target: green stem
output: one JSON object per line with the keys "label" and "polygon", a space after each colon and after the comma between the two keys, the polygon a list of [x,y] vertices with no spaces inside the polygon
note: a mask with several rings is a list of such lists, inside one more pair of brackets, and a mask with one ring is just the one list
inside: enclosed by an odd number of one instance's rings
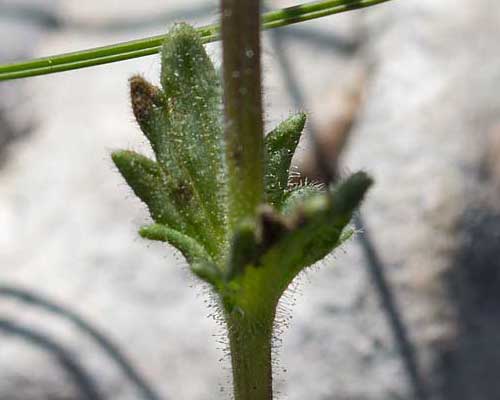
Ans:
{"label": "green stem", "polygon": [[228,168],[229,190],[228,196],[229,210],[229,225],[232,231],[244,218],[253,220],[257,207],[262,203],[264,190],[263,177],[263,125],[260,48],[260,0],[221,0],[223,58],[225,137]]}
{"label": "green stem", "polygon": [[[68,53],[10,64],[0,65],[0,80],[16,79],[60,72],[110,63],[155,54],[159,51],[165,37],[163,34],[155,36],[86,50]],[[272,29],[306,21],[352,10],[363,8],[386,2],[390,0],[330,0],[312,2],[297,6],[269,12],[262,16],[263,29]],[[219,26],[214,24],[203,27],[198,29],[204,43],[208,43],[219,40]]]}
{"label": "green stem", "polygon": [[269,318],[263,320],[261,314],[258,323],[251,317],[236,312],[227,317],[228,321],[229,339],[233,377],[233,382],[234,400],[272,400],[273,396],[272,387],[272,362],[271,358],[272,350],[272,331],[274,316],[269,316]]}
{"label": "green stem", "polygon": [[[244,220],[254,220],[257,207],[263,202],[264,184],[263,158],[264,146],[260,45],[260,0],[221,0],[221,30],[223,54],[224,108],[224,125],[229,185],[228,201],[229,205],[229,225],[232,232]],[[232,366],[234,400],[272,400],[272,376],[271,345],[274,314],[268,318],[268,312],[258,307],[256,311],[234,309],[226,314]]]}

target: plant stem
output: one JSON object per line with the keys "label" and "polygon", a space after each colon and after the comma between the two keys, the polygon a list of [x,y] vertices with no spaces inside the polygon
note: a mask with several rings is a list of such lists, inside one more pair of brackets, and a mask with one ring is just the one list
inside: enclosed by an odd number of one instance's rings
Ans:
{"label": "plant stem", "polygon": [[[156,36],[85,50],[68,53],[10,64],[0,65],[0,80],[17,79],[66,71],[94,66],[156,54],[160,49],[165,35]],[[324,0],[304,4],[299,6],[273,11],[263,15],[263,29],[272,29],[352,10],[364,8],[386,2],[391,0]],[[204,43],[208,43],[219,40],[219,25],[208,25],[198,29]]]}
{"label": "plant stem", "polygon": [[[221,11],[222,15],[221,30],[223,54],[224,108],[224,129],[226,148],[229,186],[228,201],[229,226],[232,231],[244,220],[254,220],[257,208],[263,201],[264,186],[263,155],[263,126],[260,45],[260,0],[221,0]],[[272,377],[271,346],[274,315],[274,307],[261,309],[258,306],[256,312],[237,310],[228,311],[226,317],[232,365],[234,400],[272,400]],[[271,315],[265,310],[271,310]]]}
{"label": "plant stem", "polygon": [[273,396],[272,387],[272,363],[271,356],[272,330],[274,317],[272,316],[265,320],[258,323],[251,317],[243,314],[234,313],[226,319],[228,319],[229,340],[230,347],[233,378],[233,382],[234,400],[272,400]]}
{"label": "plant stem", "polygon": [[263,130],[260,52],[260,0],[221,0],[222,26],[223,61],[225,136],[228,165],[229,191],[229,227],[233,228],[244,219],[249,218],[253,220],[257,207],[263,200]]}

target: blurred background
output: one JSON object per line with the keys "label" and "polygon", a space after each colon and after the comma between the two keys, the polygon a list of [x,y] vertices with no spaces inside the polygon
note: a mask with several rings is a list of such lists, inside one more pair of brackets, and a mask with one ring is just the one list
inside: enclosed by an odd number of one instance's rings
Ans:
{"label": "blurred background", "polygon": [[[305,177],[323,179],[310,142],[313,134],[338,176],[362,168],[374,176],[376,183],[355,222],[361,233],[329,259],[302,276],[283,301],[282,326],[286,330],[277,342],[276,387],[281,399],[348,400],[500,400],[500,52],[500,3],[496,0],[397,0],[372,8],[317,20],[263,33],[266,119],[267,130],[295,111],[306,110],[310,118],[295,164]],[[157,83],[159,70],[157,55],[109,65],[10,82],[0,82],[0,400],[230,399],[231,395],[228,356],[206,292],[189,273],[181,256],[166,246],[141,240],[135,231],[149,220],[145,207],[132,194],[110,162],[110,151],[123,147],[147,152],[147,145],[132,117],[129,101],[127,78],[136,72]],[[0,63],[82,49],[165,32],[174,21],[188,21],[196,25],[217,22],[217,2],[201,0],[86,0],[0,0]],[[295,5],[296,1],[266,1],[269,9]],[[216,64],[220,64],[219,44],[206,47]]]}

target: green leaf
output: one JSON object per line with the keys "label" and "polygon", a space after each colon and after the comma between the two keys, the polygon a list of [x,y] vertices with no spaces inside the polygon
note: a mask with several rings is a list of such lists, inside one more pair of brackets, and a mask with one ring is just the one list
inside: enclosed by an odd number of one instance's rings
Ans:
{"label": "green leaf", "polygon": [[265,172],[265,184],[267,200],[270,204],[278,208],[280,207],[285,195],[288,184],[290,165],[306,121],[306,116],[303,112],[289,118],[281,123],[265,137],[265,155],[266,159]]}
{"label": "green leaf", "polygon": [[284,215],[289,215],[295,211],[299,206],[314,196],[325,192],[325,189],[321,186],[317,184],[305,184],[293,188],[286,193],[285,199],[282,204],[281,211]]}
{"label": "green leaf", "polygon": [[305,201],[303,205],[298,205],[295,213],[291,214],[295,221],[296,227],[277,247],[277,252],[294,269],[298,270],[311,265],[322,259],[343,241],[342,232],[352,218],[352,214],[359,206],[366,192],[372,183],[372,179],[364,172],[359,172],[352,175],[335,187],[330,193],[318,194]]}
{"label": "green leaf", "polygon": [[362,172],[353,175],[337,186],[331,193],[327,192],[316,194],[297,206],[287,219],[287,230],[283,230],[278,241],[264,251],[257,262],[246,267],[243,275],[237,278],[238,290],[230,296],[228,303],[241,308],[246,312],[259,313],[261,308],[266,308],[277,303],[282,294],[297,275],[303,270],[326,256],[343,242],[346,237],[344,231],[351,218],[354,211],[359,205],[372,182],[368,176]]}
{"label": "green leaf", "polygon": [[132,151],[124,150],[112,152],[112,160],[128,184],[134,192],[147,206],[153,219],[159,223],[177,227],[177,229],[186,231],[186,221],[176,208],[172,203],[170,194],[166,186],[166,175],[156,162],[142,155]]}
{"label": "green leaf", "polygon": [[202,241],[208,246],[209,242],[221,245],[226,238],[225,199],[227,190],[223,139],[220,81],[195,29],[183,23],[174,27],[166,39],[162,49],[162,65],[161,80],[165,97],[165,105],[162,110],[162,118],[157,118],[151,140],[158,162],[164,170],[168,171],[172,179],[171,184],[180,188],[179,194],[186,197],[180,201],[185,204],[185,214],[199,230],[206,230]]}
{"label": "green leaf", "polygon": [[221,272],[213,262],[209,255],[202,246],[194,239],[166,226],[159,224],[155,224],[143,227],[138,231],[142,237],[147,239],[160,241],[168,243],[176,248],[181,252],[188,262],[193,273],[206,282],[216,287],[221,285],[223,280]]}
{"label": "green leaf", "polygon": [[165,225],[159,224],[154,224],[142,227],[139,231],[140,236],[147,239],[166,242],[178,249],[184,256],[190,265],[191,264],[197,262],[211,262],[212,260],[210,256],[202,245],[194,239],[180,232]]}
{"label": "green leaf", "polygon": [[197,261],[190,266],[193,273],[201,279],[212,285],[216,289],[220,288],[223,284],[223,278],[221,272],[217,266],[211,262],[205,261]]}
{"label": "green leaf", "polygon": [[179,23],[172,28],[163,43],[161,58],[162,62],[161,81],[164,90],[169,98],[175,99],[176,105],[181,108],[187,108],[192,111],[194,107],[204,106],[206,101],[219,96],[219,83],[215,69],[202,44],[200,36],[196,29],[186,23]]}
{"label": "green leaf", "polygon": [[[227,251],[227,235],[226,208],[227,186],[224,144],[223,140],[220,81],[211,62],[202,45],[198,33],[192,28],[182,23],[174,27],[165,41],[162,52],[162,89],[155,87],[138,75],[130,79],[130,88],[132,107],[135,117],[153,149],[160,171],[156,168],[153,175],[159,178],[154,180],[150,179],[139,184],[140,176],[132,183],[137,187],[142,186],[136,194],[144,196],[149,192],[148,203],[154,221],[176,227],[181,232],[198,240],[217,261],[222,261]],[[173,219],[160,218],[165,214],[161,202],[177,212],[180,217]],[[161,193],[161,201],[151,205],[159,197],[156,193]],[[153,174],[148,170],[148,177]],[[134,172],[128,171],[130,177]]]}

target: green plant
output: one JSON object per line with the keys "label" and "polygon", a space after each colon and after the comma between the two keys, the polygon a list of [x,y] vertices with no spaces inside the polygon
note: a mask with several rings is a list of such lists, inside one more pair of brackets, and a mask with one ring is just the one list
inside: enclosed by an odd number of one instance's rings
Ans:
{"label": "green plant", "polygon": [[224,47],[225,124],[222,123],[222,92],[219,78],[203,47],[199,34],[187,25],[176,25],[165,40],[162,49],[161,88],[153,86],[137,75],[130,79],[131,97],[134,114],[156,157],[155,161],[131,151],[117,151],[112,154],[114,163],[137,196],[145,202],[155,223],[140,229],[140,235],[145,238],[167,242],[177,248],[184,256],[195,274],[210,285],[215,293],[227,327],[233,371],[234,394],[235,400],[268,400],[272,398],[272,339],[277,305],[284,291],[300,272],[326,256],[353,233],[347,224],[371,183],[371,179],[363,172],[356,173],[337,185],[323,190],[312,184],[288,187],[290,163],[305,123],[306,115],[300,114],[290,117],[264,138],[261,132],[260,87],[258,29],[242,19],[250,19],[253,11],[258,16],[258,1],[240,1],[236,10],[233,1],[225,0],[222,7],[234,19],[223,24],[223,35],[233,35],[238,28],[238,40]]}
{"label": "green plant", "polygon": [[[112,153],[113,161],[133,191],[147,206],[154,222],[138,231],[143,238],[170,243],[182,253],[194,274],[211,287],[227,328],[232,367],[235,400],[272,400],[272,346],[278,302],[290,284],[301,272],[329,254],[351,236],[354,231],[347,225],[372,182],[364,172],[358,172],[337,184],[324,187],[308,183],[293,186],[289,182],[290,164],[306,121],[306,114],[300,113],[289,118],[263,137],[260,63],[260,2],[256,0],[221,0],[222,28],[214,25],[197,30],[185,24],[176,25],[168,35],[15,64],[0,66],[0,80],[44,74],[111,62],[154,53],[161,47],[161,87],[155,87],[138,75],[130,79],[132,108],[139,126],[151,144],[155,161],[128,149]],[[263,18],[264,28],[271,28],[384,2],[389,0],[325,0],[267,13]],[[217,39],[220,35],[223,41],[223,86],[202,44]]]}

